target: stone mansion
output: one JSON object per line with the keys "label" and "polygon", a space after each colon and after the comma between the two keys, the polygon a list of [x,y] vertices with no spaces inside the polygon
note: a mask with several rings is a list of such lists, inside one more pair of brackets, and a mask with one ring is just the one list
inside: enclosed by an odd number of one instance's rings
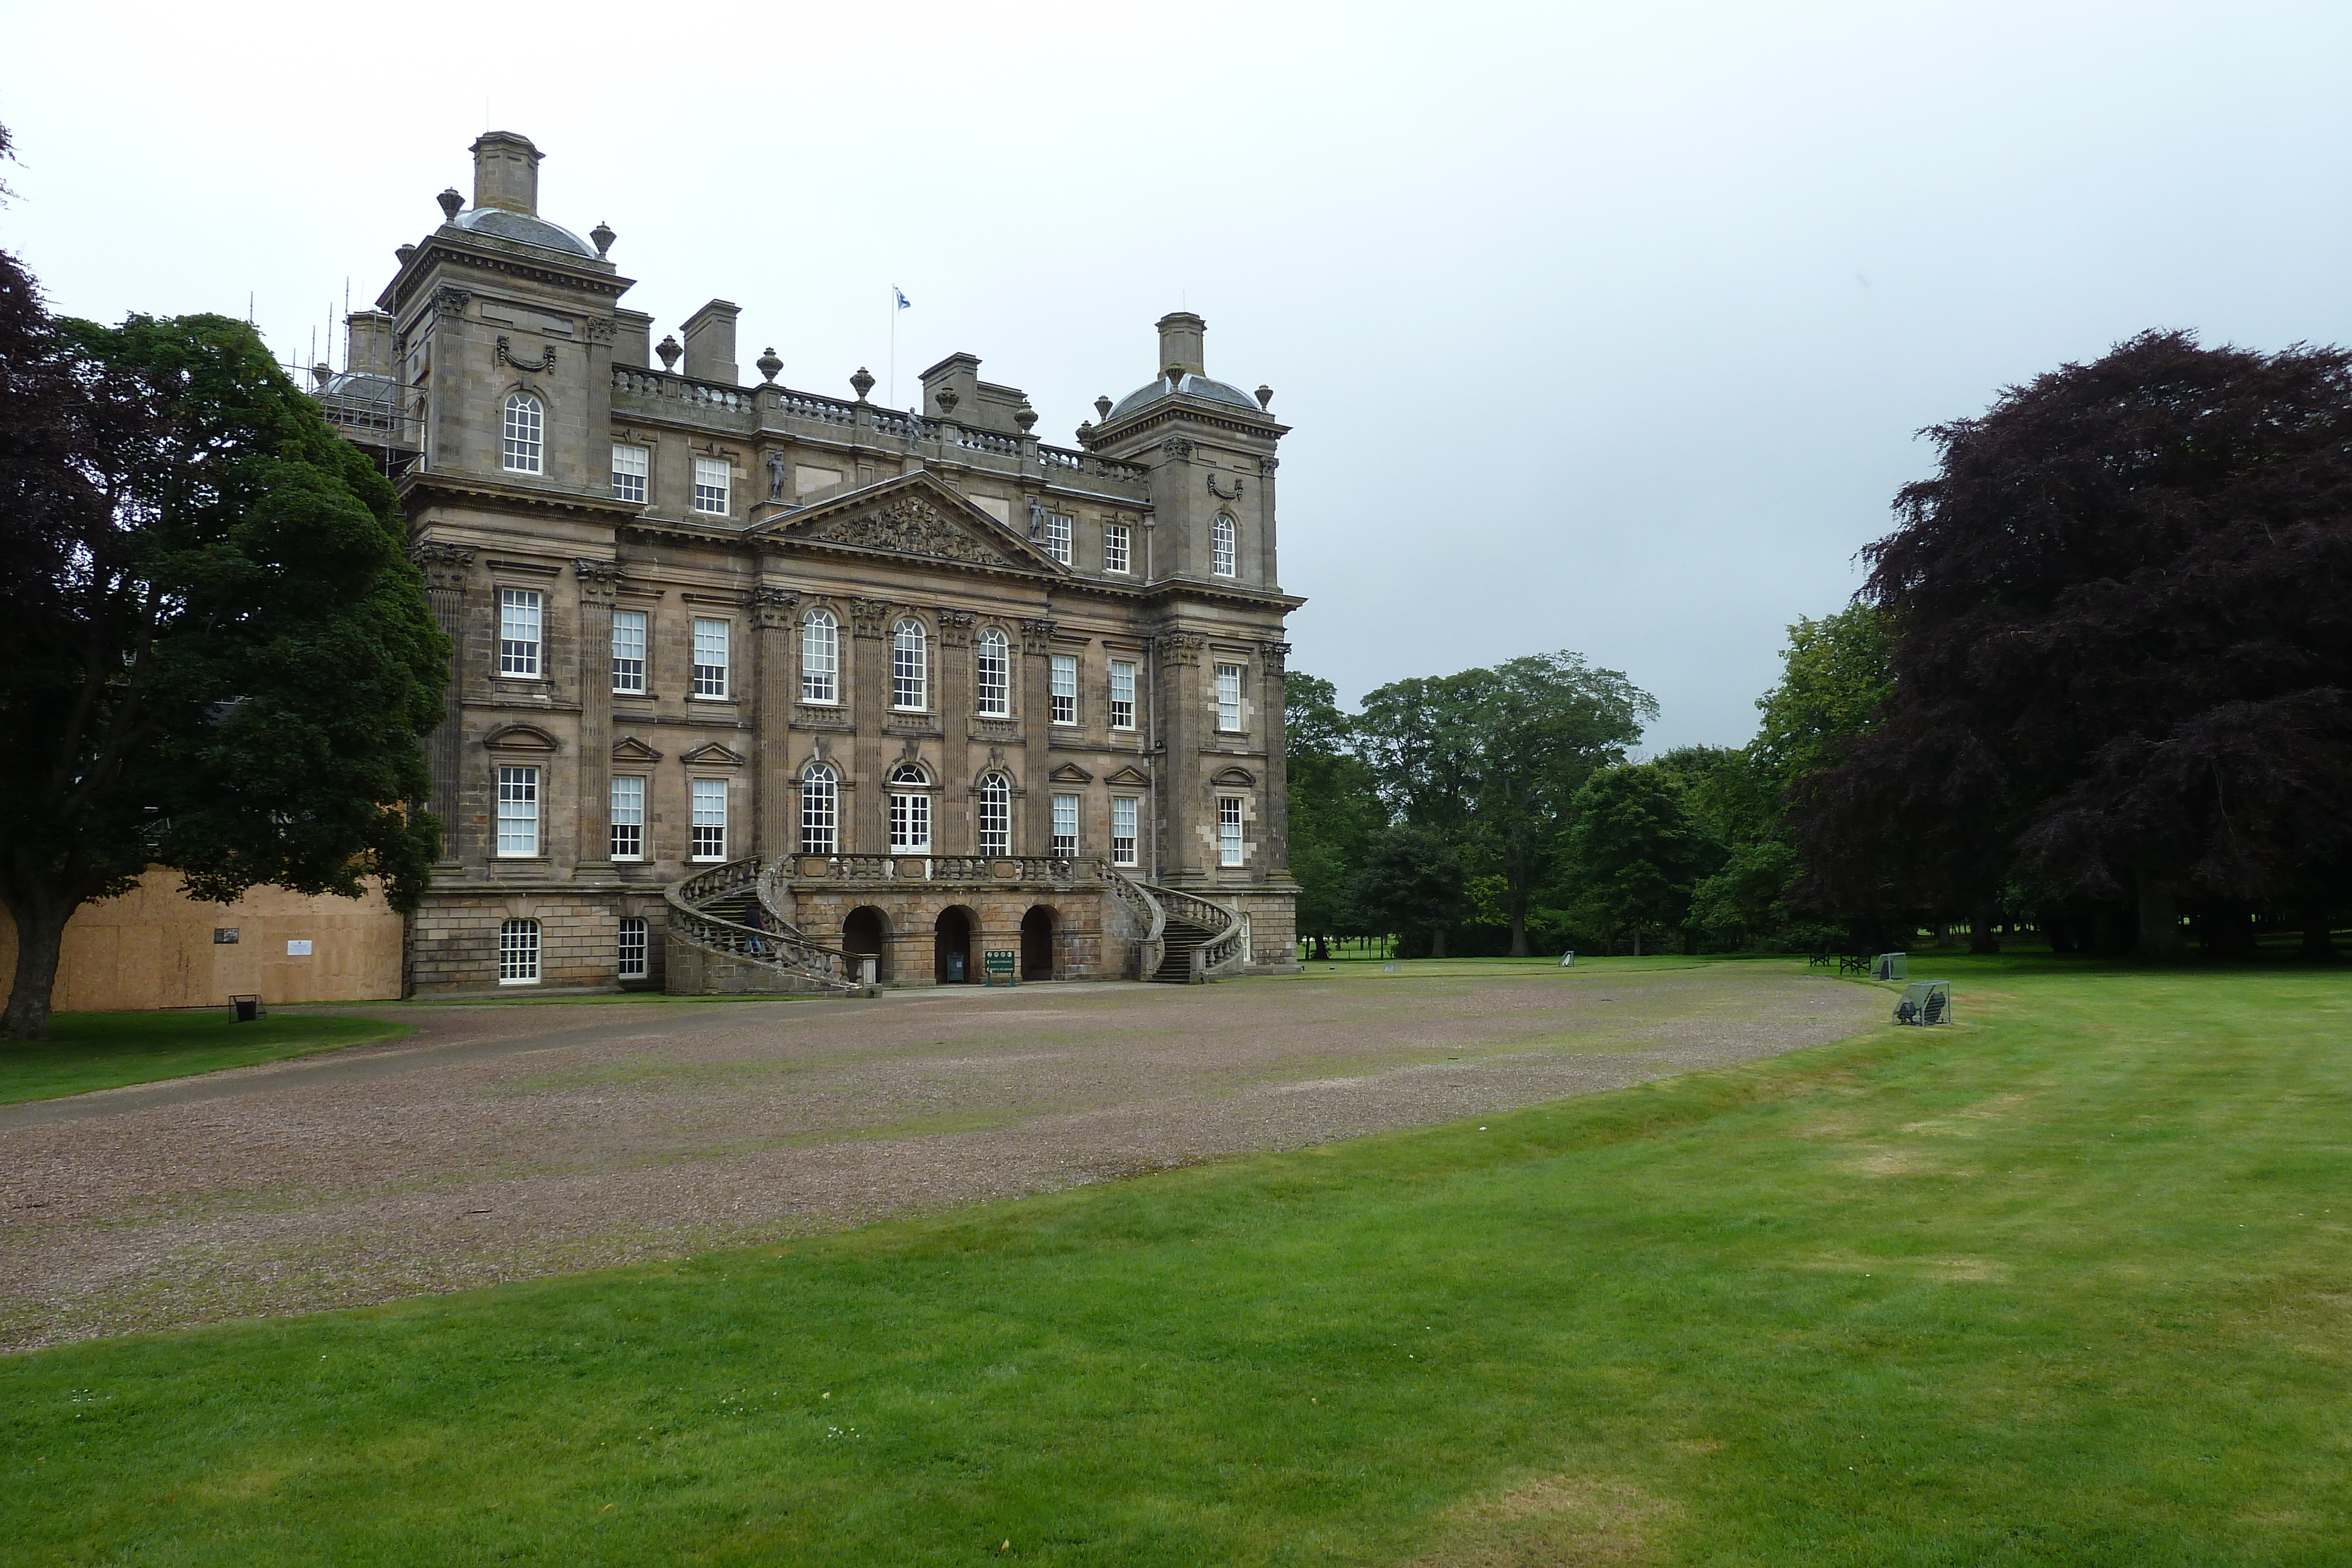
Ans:
{"label": "stone mansion", "polygon": [[476,141],[473,201],[445,191],[443,224],[410,246],[373,309],[352,314],[347,370],[313,371],[328,417],[390,464],[435,616],[456,645],[446,718],[429,742],[444,861],[407,933],[406,987],[414,994],[646,984],[692,991],[971,981],[1013,959],[1024,977],[1192,977],[1295,966],[1294,892],[1285,855],[1284,616],[1301,602],[1277,586],[1273,396],[1207,378],[1200,317],[1161,319],[1152,379],[1079,428],[1072,450],[1038,441],[1028,401],[958,352],[923,372],[920,415],[874,406],[862,369],[847,400],[785,388],[772,349],[740,369],[735,305],[715,298],[655,345],[651,318],[629,309],[604,225],[583,238],[538,214],[539,152],[522,136],[497,131]]}

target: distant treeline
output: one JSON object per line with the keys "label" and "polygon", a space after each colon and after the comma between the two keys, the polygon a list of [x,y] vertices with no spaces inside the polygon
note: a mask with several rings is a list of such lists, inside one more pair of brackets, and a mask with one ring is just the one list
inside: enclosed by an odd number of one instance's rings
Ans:
{"label": "distant treeline", "polygon": [[1780,682],[1760,699],[1759,733],[1745,747],[1691,747],[1630,761],[1656,703],[1625,676],[1564,652],[1380,687],[1347,715],[1329,683],[1298,672],[1288,677],[1291,849],[1302,938],[1395,934],[1408,954],[1865,949],[1906,944],[1922,926],[1964,927],[1979,951],[2027,930],[2056,948],[2179,958],[2192,936],[2210,956],[2246,952],[2261,926],[2300,929],[2306,955],[2327,956],[2352,867],[2352,360],[2336,350],[2208,350],[2182,333],[2150,333],[2006,392],[1985,416],[1936,427],[1939,471],[1897,496],[1895,530],[1864,551],[1872,573],[1852,607],[1791,626]]}

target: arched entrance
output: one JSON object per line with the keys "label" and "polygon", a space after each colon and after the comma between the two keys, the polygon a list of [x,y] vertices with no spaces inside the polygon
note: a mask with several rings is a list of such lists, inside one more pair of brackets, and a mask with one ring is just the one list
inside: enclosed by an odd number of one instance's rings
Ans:
{"label": "arched entrance", "polygon": [[1055,913],[1050,906],[1032,906],[1024,915],[1021,925],[1022,978],[1029,980],[1051,980],[1054,977],[1054,942]]}
{"label": "arched entrance", "polygon": [[981,978],[973,941],[976,923],[970,909],[952,905],[940,913],[935,926],[934,980],[940,984],[975,982]]}
{"label": "arched entrance", "polygon": [[862,906],[851,912],[845,921],[842,933],[842,948],[852,959],[854,978],[858,957],[872,956],[877,960],[876,977],[878,983],[891,980],[887,919],[881,910],[873,906]]}

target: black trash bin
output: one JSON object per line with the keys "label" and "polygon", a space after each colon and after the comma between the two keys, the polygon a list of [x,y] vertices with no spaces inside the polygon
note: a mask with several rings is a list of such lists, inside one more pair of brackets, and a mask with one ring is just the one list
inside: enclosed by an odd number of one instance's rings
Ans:
{"label": "black trash bin", "polygon": [[949,983],[961,984],[966,981],[966,956],[961,952],[950,952],[947,956],[947,977]]}
{"label": "black trash bin", "polygon": [[235,1021],[241,1023],[257,1020],[261,1015],[261,998],[257,995],[240,995],[230,998],[234,1010]]}

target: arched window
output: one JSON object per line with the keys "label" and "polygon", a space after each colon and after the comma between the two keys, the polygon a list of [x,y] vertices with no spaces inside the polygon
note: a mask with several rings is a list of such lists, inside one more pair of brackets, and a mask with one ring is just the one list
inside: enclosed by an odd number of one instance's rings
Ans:
{"label": "arched window", "polygon": [[1220,515],[1213,522],[1211,530],[1212,570],[1214,575],[1227,577],[1236,575],[1236,533],[1234,522],[1229,516]]}
{"label": "arched window", "polygon": [[979,793],[978,831],[977,853],[985,856],[1000,856],[1010,854],[1011,788],[1009,780],[1003,774],[992,772],[982,779]]}
{"label": "arched window", "polygon": [[814,760],[803,770],[802,799],[802,854],[831,856],[838,852],[838,775],[829,764]]}
{"label": "arched window", "polygon": [[977,712],[986,716],[1010,716],[1010,669],[1008,639],[1003,631],[992,628],[982,631],[976,643]]}
{"label": "arched window", "polygon": [[889,774],[889,825],[892,854],[929,854],[931,842],[931,799],[928,791],[928,781],[920,768],[904,763]]}
{"label": "arched window", "polygon": [[505,470],[536,475],[543,472],[544,411],[539,399],[527,392],[516,392],[509,394],[504,402],[502,464]]}
{"label": "arched window", "polygon": [[898,709],[921,710],[927,708],[927,638],[922,622],[911,617],[899,622],[894,631],[892,704]]}
{"label": "arched window", "polygon": [[839,702],[838,677],[838,642],[837,621],[831,612],[821,608],[811,611],[804,619],[802,656],[802,700],[806,703],[832,705]]}

